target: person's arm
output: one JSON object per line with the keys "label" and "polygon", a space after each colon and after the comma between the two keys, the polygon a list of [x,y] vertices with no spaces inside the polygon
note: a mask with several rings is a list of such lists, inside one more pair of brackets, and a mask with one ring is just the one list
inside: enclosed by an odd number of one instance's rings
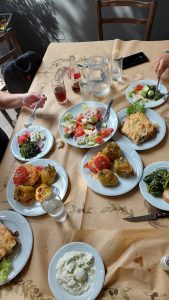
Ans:
{"label": "person's arm", "polygon": [[17,94],[13,94],[6,92],[4,92],[0,91],[0,107],[1,109],[18,108],[24,106],[28,107],[29,108],[34,108],[34,105],[35,107],[37,101],[41,99],[41,102],[39,107],[43,107],[46,100],[46,98],[43,94],[43,96],[37,93],[33,93]]}
{"label": "person's arm", "polygon": [[169,54],[167,51],[163,53],[157,58],[155,65],[155,72],[157,76],[157,78],[160,78],[163,73],[169,68]]}

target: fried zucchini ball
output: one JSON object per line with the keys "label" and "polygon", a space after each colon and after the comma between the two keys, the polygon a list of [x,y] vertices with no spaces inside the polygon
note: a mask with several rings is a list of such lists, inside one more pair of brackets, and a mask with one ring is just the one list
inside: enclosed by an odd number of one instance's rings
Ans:
{"label": "fried zucchini ball", "polygon": [[118,144],[114,142],[109,143],[102,151],[102,154],[106,156],[112,161],[113,161],[117,158],[120,158],[121,154],[121,150]]}
{"label": "fried zucchini ball", "polygon": [[106,187],[113,187],[117,186],[119,181],[118,182],[118,177],[114,174],[112,170],[106,169],[102,169],[104,170],[99,171],[97,175],[97,178],[102,185]]}
{"label": "fried zucchini ball", "polygon": [[127,178],[128,177],[129,177],[133,175],[133,169],[131,165],[126,158],[122,157],[118,158],[120,159],[115,159],[114,164],[114,172],[118,174],[119,176]]}

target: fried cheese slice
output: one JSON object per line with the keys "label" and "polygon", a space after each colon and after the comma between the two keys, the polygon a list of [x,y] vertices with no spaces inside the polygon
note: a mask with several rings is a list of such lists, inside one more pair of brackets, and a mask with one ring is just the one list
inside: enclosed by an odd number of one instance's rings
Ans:
{"label": "fried cheese slice", "polygon": [[1,222],[0,225],[0,260],[12,252],[13,248],[17,245],[17,239],[15,235],[4,225]]}
{"label": "fried cheese slice", "polygon": [[150,122],[150,121],[146,115],[144,113],[140,112],[137,112],[130,115],[125,119],[121,128],[121,132],[129,138],[136,144],[141,144],[148,140],[149,140],[155,137],[158,131],[158,126]]}

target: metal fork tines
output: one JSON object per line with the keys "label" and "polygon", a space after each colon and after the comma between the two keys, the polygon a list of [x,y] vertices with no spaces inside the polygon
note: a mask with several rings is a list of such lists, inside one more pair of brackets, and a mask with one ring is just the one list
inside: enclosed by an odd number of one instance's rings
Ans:
{"label": "metal fork tines", "polygon": [[97,123],[96,124],[96,129],[99,131],[101,128],[103,123],[107,122],[109,118],[110,114],[110,109],[113,102],[113,98],[112,101],[111,99],[108,105],[104,116],[102,120]]}

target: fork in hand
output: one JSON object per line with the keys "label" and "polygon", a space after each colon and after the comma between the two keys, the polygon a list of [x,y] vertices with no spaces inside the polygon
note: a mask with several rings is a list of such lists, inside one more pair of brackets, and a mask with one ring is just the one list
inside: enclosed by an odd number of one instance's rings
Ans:
{"label": "fork in hand", "polygon": [[106,112],[102,120],[96,123],[96,129],[99,131],[101,128],[103,124],[104,123],[108,121],[110,114],[110,109],[113,102],[113,99],[111,99],[107,107]]}
{"label": "fork in hand", "polygon": [[38,100],[31,114],[28,118],[24,123],[24,127],[28,128],[29,127],[31,126],[34,120],[35,116],[36,109],[37,109],[41,101],[41,100],[42,99]]}

